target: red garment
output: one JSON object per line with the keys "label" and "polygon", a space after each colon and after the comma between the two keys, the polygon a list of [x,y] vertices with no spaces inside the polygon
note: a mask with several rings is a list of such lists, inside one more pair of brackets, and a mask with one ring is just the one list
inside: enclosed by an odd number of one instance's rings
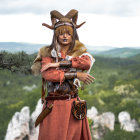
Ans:
{"label": "red garment", "polygon": [[[92,140],[91,136],[88,122],[87,117],[85,119],[81,120],[79,120],[75,119],[71,112],[72,104],[74,100],[78,100],[76,98],[69,100],[62,100],[48,101],[48,107],[50,103],[53,103],[53,108],[51,112],[48,116],[46,116],[42,123],[40,125],[39,131],[39,135],[38,140]],[[64,77],[64,71],[62,70],[58,70],[55,68],[49,68],[49,69],[45,71],[42,73],[42,77],[47,80],[55,82],[62,82]],[[71,59],[72,63],[72,67],[77,68],[79,68],[83,70],[87,70],[90,66],[90,58],[87,56],[83,56],[80,58],[81,57],[76,57]],[[53,62],[53,59],[49,57],[46,57],[42,59],[42,67],[47,64]]]}
{"label": "red garment", "polygon": [[65,55],[61,50],[61,57],[64,59],[66,57],[66,53]]}
{"label": "red garment", "polygon": [[72,61],[72,67],[74,68],[78,68],[84,70],[88,70],[90,68],[91,62],[90,57],[86,55],[81,56],[83,57],[76,57],[71,59]]}
{"label": "red garment", "polygon": [[[71,109],[73,101],[77,99],[72,99],[70,100],[55,100],[53,103],[53,108],[51,112],[43,121],[40,125],[39,131],[39,135],[38,140],[92,140],[91,136],[88,122],[87,118],[80,120],[75,119],[71,112]],[[48,104],[52,103],[52,101],[49,101]]]}
{"label": "red garment", "polygon": [[[42,77],[47,80],[49,81],[56,82],[60,82],[61,83],[63,81],[64,77],[64,71],[62,70],[58,70],[55,68],[49,68],[49,69],[43,72],[42,73]],[[53,59],[49,57],[46,57],[42,58],[42,67],[49,63],[52,63],[53,61]]]}

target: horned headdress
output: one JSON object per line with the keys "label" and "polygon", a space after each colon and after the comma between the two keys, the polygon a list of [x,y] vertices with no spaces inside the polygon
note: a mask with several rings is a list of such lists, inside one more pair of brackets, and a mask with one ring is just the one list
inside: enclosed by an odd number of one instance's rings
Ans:
{"label": "horned headdress", "polygon": [[[65,16],[63,15],[59,12],[55,10],[54,10],[50,12],[52,24],[51,26],[45,23],[41,24],[44,26],[48,27],[48,28],[53,30],[60,26],[65,25],[71,26],[73,25],[76,29],[82,26],[85,22],[84,22],[79,25],[77,25],[78,11],[73,9],[69,11]],[[57,21],[58,19],[58,23]]]}
{"label": "horned headdress", "polygon": [[52,43],[50,47],[53,48],[55,48],[57,50],[56,46],[57,46],[56,42],[58,35],[64,31],[69,30],[67,31],[71,32],[72,36],[72,42],[70,47],[68,51],[71,51],[73,48],[75,44],[75,40],[79,40],[76,29],[80,28],[85,22],[81,23],[82,24],[77,25],[78,11],[74,9],[73,9],[69,11],[65,16],[63,15],[59,12],[55,10],[54,10],[50,12],[52,25],[49,25],[45,23],[42,23],[42,25],[52,30],[54,30],[54,34]]}

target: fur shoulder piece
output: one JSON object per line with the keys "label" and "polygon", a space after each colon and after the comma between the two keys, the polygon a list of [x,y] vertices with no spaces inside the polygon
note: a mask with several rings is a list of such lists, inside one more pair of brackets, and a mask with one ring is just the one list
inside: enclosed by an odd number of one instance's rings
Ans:
{"label": "fur shoulder piece", "polygon": [[51,57],[51,51],[50,46],[45,46],[40,49],[40,53],[41,57]]}
{"label": "fur shoulder piece", "polygon": [[37,56],[34,61],[34,63],[42,60],[42,57],[51,57],[51,51],[49,47],[50,46],[45,46],[41,48],[40,49],[37,55]]}
{"label": "fur shoulder piece", "polygon": [[76,40],[75,43],[75,45],[72,51],[69,53],[67,54],[74,57],[82,55],[83,53],[87,52],[87,50],[84,44],[82,43],[78,40]]}
{"label": "fur shoulder piece", "polygon": [[[74,57],[79,56],[86,52],[87,52],[87,50],[83,43],[79,42],[81,41],[76,40],[75,43],[75,45],[72,51],[67,54],[67,55],[72,56]],[[51,50],[49,46],[45,46],[41,48],[40,49],[40,50],[35,60],[34,59],[34,63],[38,61],[41,61],[42,59],[42,57],[52,57],[51,53],[52,49]]]}
{"label": "fur shoulder piece", "polygon": [[40,73],[41,67],[41,63],[42,57],[48,57],[46,56],[50,57],[51,56],[50,51],[51,51],[49,47],[50,46],[45,46],[41,48],[40,49],[37,55],[37,56],[34,61],[32,66],[31,67],[32,73],[35,75],[39,75]]}

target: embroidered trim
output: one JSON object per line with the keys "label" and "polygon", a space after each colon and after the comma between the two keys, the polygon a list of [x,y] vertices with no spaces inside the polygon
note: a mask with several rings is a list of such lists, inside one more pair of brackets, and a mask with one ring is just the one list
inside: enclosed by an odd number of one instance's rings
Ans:
{"label": "embroidered trim", "polygon": [[56,29],[57,27],[66,25],[70,26],[74,26],[72,24],[68,22],[66,22],[62,23],[56,24],[54,28]]}

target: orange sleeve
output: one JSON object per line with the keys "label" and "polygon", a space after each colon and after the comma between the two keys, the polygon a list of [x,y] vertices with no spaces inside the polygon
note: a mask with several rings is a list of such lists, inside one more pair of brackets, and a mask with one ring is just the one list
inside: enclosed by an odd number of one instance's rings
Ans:
{"label": "orange sleeve", "polygon": [[[55,68],[49,68],[49,69],[43,72],[42,73],[42,77],[45,79],[49,81],[56,82],[60,82],[60,85],[63,81],[64,77],[64,71],[62,70],[58,70]],[[53,61],[53,59],[49,57],[44,57],[42,60],[42,67],[47,64],[50,63],[54,62]]]}
{"label": "orange sleeve", "polygon": [[78,68],[84,70],[88,70],[90,68],[91,62],[90,57],[86,55],[84,55],[80,57],[76,57],[71,59],[72,63],[72,67],[74,68]]}

